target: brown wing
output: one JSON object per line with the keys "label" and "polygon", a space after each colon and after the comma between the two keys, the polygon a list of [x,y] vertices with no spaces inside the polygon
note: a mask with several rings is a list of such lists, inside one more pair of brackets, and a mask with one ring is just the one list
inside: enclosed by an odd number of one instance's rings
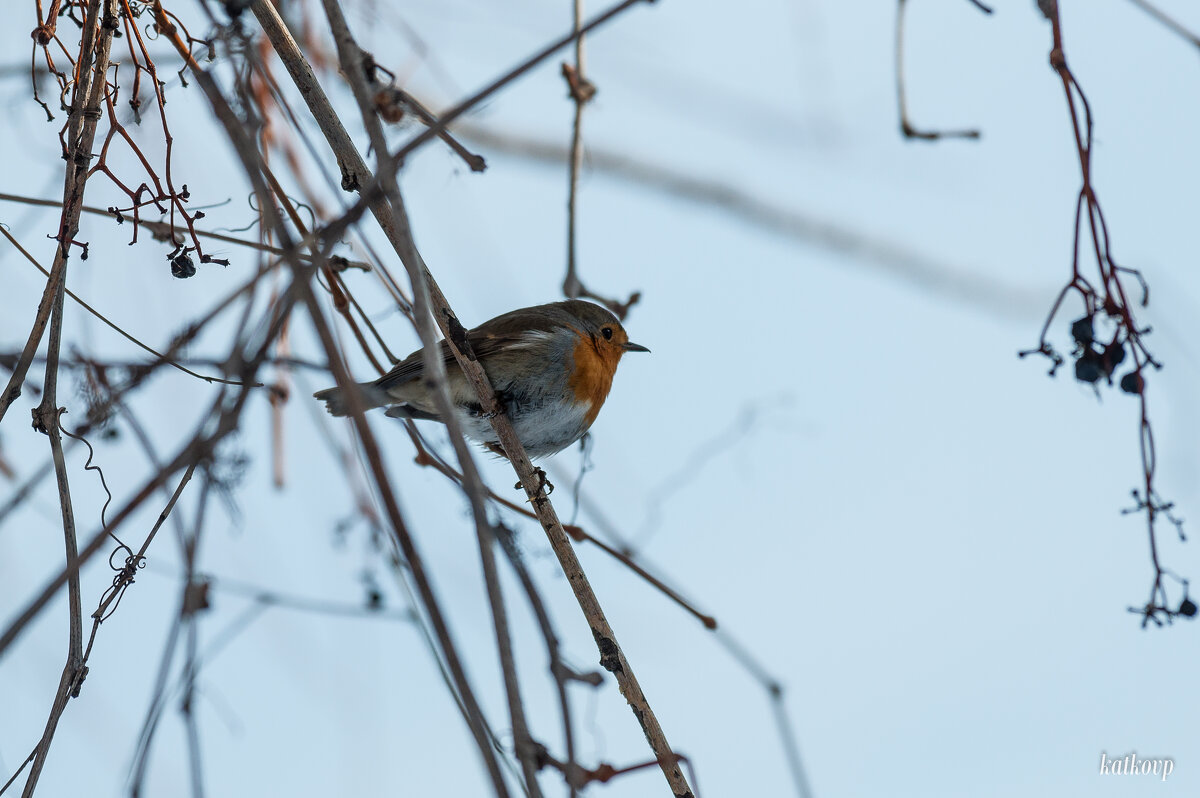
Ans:
{"label": "brown wing", "polygon": [[[572,326],[579,324],[564,307],[569,303],[561,302],[513,311],[494,318],[469,331],[467,335],[477,359],[484,360],[512,345],[524,343],[528,334],[532,332],[551,332],[573,322]],[[375,386],[386,391],[421,377],[424,371],[423,350],[417,350],[395,365],[391,371],[375,382]],[[440,344],[442,360],[449,366],[454,360],[448,344],[443,340]]]}

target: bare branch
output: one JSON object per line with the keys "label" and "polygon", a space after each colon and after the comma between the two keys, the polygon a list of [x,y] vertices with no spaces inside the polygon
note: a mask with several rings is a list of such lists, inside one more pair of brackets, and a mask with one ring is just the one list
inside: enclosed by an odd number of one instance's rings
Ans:
{"label": "bare branch", "polygon": [[[601,664],[613,673],[644,731],[659,764],[676,796],[692,794],[657,720],[616,641],[614,635],[544,491],[544,481],[539,479],[479,363],[455,343],[450,331],[459,322],[416,249],[396,192],[388,192],[388,181],[393,180],[392,168],[399,165],[405,151],[403,147],[376,176],[380,190],[362,190],[362,200],[342,217],[342,224],[353,224],[356,208],[371,209],[411,274],[419,268],[429,291],[433,316],[478,397],[483,412],[488,415],[505,452],[520,477],[581,606],[601,653]],[[305,83],[312,70],[296,65],[288,68],[341,162],[355,176],[369,173],[356,149],[340,150],[334,142],[349,142],[349,138],[324,96]],[[444,125],[576,37],[574,32],[546,48],[442,117]],[[351,390],[351,416],[366,448],[365,421],[361,421],[360,402],[355,391]],[[254,10],[264,27],[278,24],[272,8],[263,0],[255,0]],[[627,0],[579,29],[582,34],[638,1]],[[441,367],[440,359],[427,360],[427,372],[437,385]],[[339,385],[347,386],[352,382],[347,374],[334,367]],[[421,291],[422,280],[414,274],[413,291]],[[392,208],[378,195],[390,195]],[[427,139],[436,133],[432,127],[423,134]],[[368,448],[367,455],[374,469],[374,458]],[[329,351],[334,343],[330,340],[324,344]],[[417,313],[418,322],[423,320],[423,314]],[[418,145],[417,139],[407,149]]]}
{"label": "bare branch", "polygon": [[[59,427],[60,412],[57,403],[58,360],[61,349],[64,295],[69,250],[78,228],[100,100],[108,68],[117,0],[106,0],[102,8],[101,0],[91,0],[87,10],[68,127],[70,131],[62,216],[53,271],[45,290],[50,297],[50,332],[42,402],[33,412],[34,426],[48,435],[57,480],[66,553],[65,567],[69,589],[69,646],[65,664],[42,737],[37,746],[22,798],[30,798],[34,793],[48,755],[58,722],[71,696],[76,694],[86,670],[83,663],[81,594],[75,521]],[[16,398],[33,354],[28,343],[5,395],[0,398],[0,419],[11,400]],[[40,311],[29,340],[35,349],[45,324]]]}
{"label": "bare branch", "polygon": [[1188,29],[1171,16],[1145,0],[1128,0],[1133,4],[1177,35],[1184,39],[1194,46],[1200,49],[1200,36]]}
{"label": "bare branch", "polygon": [[[895,68],[897,88],[897,95],[901,132],[905,138],[929,141],[935,141],[946,138],[979,139],[981,134],[978,129],[943,130],[937,131],[921,130],[911,124],[907,109],[904,64],[904,23],[907,0],[897,0],[898,5],[897,9],[895,47]],[[988,14],[992,13],[990,8],[975,0],[969,0],[978,8]]]}
{"label": "bare branch", "polygon": [[[872,232],[786,208],[724,182],[648,160],[634,158],[620,152],[593,147],[588,150],[588,167],[594,172],[675,198],[720,209],[735,218],[777,235],[851,257],[885,275],[1000,318],[1025,320],[1038,319],[1040,303],[1037,293],[988,276],[988,269],[967,269],[940,260],[904,244],[882,238]],[[569,150],[559,143],[462,123],[456,129],[467,139],[494,152],[501,152],[558,168],[569,161]]]}
{"label": "bare branch", "polygon": [[[115,0],[105,0],[102,19],[101,0],[90,0],[76,73],[77,77],[67,126],[68,138],[62,215],[56,239],[59,243],[47,285],[43,293],[26,346],[4,392],[0,396],[0,421],[14,400],[20,395],[25,376],[45,329],[59,285],[65,282],[66,266],[71,247],[79,230],[79,219],[89,173],[88,169],[100,113],[100,105],[105,87],[116,14]],[[88,253],[84,245],[83,258]]]}
{"label": "bare branch", "polygon": [[[90,314],[126,339],[145,351],[153,355],[161,361],[187,374],[210,384],[218,383],[234,385],[241,384],[234,380],[200,374],[184,366],[159,352],[127,332],[68,289],[64,292]],[[31,264],[48,277],[52,276],[7,230],[0,226],[0,232]],[[34,358],[30,358],[25,366],[26,370]],[[23,358],[16,363],[18,368],[21,364]],[[262,387],[261,383],[252,387]],[[14,378],[17,371],[14,367]]]}
{"label": "bare branch", "polygon": [[[353,390],[349,394],[354,426],[374,477],[389,521],[412,572],[420,594],[469,717],[482,756],[492,776],[498,794],[507,795],[491,746],[483,733],[481,713],[475,700],[446,624],[414,543],[407,529],[394,494],[388,481],[380,449],[362,413],[361,402]],[[243,127],[212,77],[195,62],[159,3],[155,0],[154,7],[159,27],[185,59],[219,121],[224,128],[261,203],[268,226],[275,230],[289,252],[290,236],[269,199],[270,192],[262,175],[259,156]],[[349,384],[351,380],[310,284],[312,270],[296,259],[288,257],[294,275],[292,286],[306,306],[339,384]],[[283,27],[282,23],[267,2],[256,0],[255,12]],[[366,167],[355,150],[356,166]]]}
{"label": "bare branch", "polygon": [[[521,700],[505,606],[496,569],[493,528],[486,514],[486,493],[454,411],[448,389],[442,357],[430,312],[430,299],[424,281],[433,278],[423,276],[417,265],[421,260],[408,233],[406,243],[410,249],[410,257],[401,256],[408,270],[413,289],[414,314],[424,350],[425,374],[435,387],[434,393],[440,415],[446,421],[464,478],[463,485],[471,505],[508,702],[518,758],[522,765],[529,798],[540,798],[535,752]],[[383,186],[398,228],[407,233],[409,229],[398,184],[384,162],[387,151],[387,143],[371,100],[369,82],[374,61],[359,48],[349,30],[337,0],[324,0],[324,5],[339,53],[343,73],[352,88],[378,159]]]}

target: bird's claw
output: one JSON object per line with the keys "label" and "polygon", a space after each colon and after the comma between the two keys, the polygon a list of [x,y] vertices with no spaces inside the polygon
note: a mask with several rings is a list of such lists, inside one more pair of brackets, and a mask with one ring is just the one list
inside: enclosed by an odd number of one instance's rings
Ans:
{"label": "bird's claw", "polygon": [[[553,493],[555,486],[549,480],[545,471],[538,466],[534,471],[538,479],[538,487],[536,492],[539,493],[544,489],[547,496]],[[522,489],[523,483],[519,481],[514,485],[514,489]]]}

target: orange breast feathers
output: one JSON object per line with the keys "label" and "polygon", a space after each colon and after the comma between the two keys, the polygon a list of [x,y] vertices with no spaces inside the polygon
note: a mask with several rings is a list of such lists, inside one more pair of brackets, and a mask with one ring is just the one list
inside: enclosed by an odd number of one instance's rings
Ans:
{"label": "orange breast feathers", "polygon": [[620,350],[600,352],[590,336],[582,335],[573,350],[574,368],[568,380],[568,386],[573,393],[576,402],[589,404],[585,419],[588,426],[595,420],[610,390],[617,365],[621,354]]}

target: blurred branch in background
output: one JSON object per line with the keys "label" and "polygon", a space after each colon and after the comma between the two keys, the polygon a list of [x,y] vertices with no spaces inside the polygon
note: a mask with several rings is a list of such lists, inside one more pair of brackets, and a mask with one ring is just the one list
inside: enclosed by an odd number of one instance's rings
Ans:
{"label": "blurred branch in background", "polygon": [[1146,0],[1128,0],[1132,4],[1145,12],[1154,19],[1200,50],[1200,36],[1188,29],[1174,18]]}
{"label": "blurred branch in background", "polygon": [[[907,104],[907,92],[904,67],[904,25],[908,0],[897,0],[897,13],[895,27],[895,71],[897,91],[897,100],[901,132],[906,139],[932,141],[955,138],[976,140],[980,138],[980,131],[976,129],[938,130],[919,129],[911,123]],[[992,9],[975,0],[968,0],[985,14],[992,14]]]}
{"label": "blurred branch in background", "polygon": [[[585,169],[629,187],[684,201],[802,245],[842,255],[874,272],[995,319],[1037,319],[1040,292],[1012,284],[995,264],[965,267],[849,224],[821,218],[700,173],[585,143],[583,110],[596,94],[585,59],[585,35],[642,1],[624,0],[585,20],[582,0],[572,0],[572,28],[442,113],[431,111],[405,89],[404,70],[361,48],[337,0],[285,5],[291,28],[268,0],[189,4],[186,23],[212,32],[196,38],[179,15],[184,4],[163,0],[37,0],[30,75],[33,99],[54,119],[37,87],[52,84],[68,117],[60,137],[67,166],[62,200],[0,193],[3,202],[59,209],[54,264],[45,270],[26,246],[35,234],[1,229],[10,244],[45,276],[27,342],[0,354],[11,380],[0,400],[0,421],[23,387],[38,394],[35,422],[50,437],[51,453],[18,460],[10,443],[25,422],[8,422],[0,475],[19,482],[0,507],[0,524],[10,523],[55,473],[66,555],[43,587],[30,591],[0,634],[0,656],[7,654],[67,586],[68,656],[41,737],[0,794],[25,774],[24,797],[33,795],[66,705],[79,694],[100,626],[114,614],[144,567],[163,563],[154,539],[170,518],[180,550],[178,590],[127,777],[131,795],[150,791],[151,754],[168,707],[178,706],[189,785],[194,797],[211,790],[214,772],[199,709],[202,676],[215,657],[274,607],[342,619],[383,618],[417,630],[468,733],[447,753],[462,764],[476,748],[479,784],[496,796],[540,796],[547,785],[577,797],[586,787],[658,766],[675,796],[694,795],[693,761],[670,746],[577,556],[574,544],[591,543],[698,621],[766,694],[792,788],[802,798],[813,795],[780,678],[641,556],[670,499],[746,436],[758,421],[752,404],[723,428],[707,417],[682,465],[651,481],[644,523],[631,537],[610,520],[609,508],[628,496],[575,492],[589,527],[561,523],[546,491],[545,473],[531,464],[455,315],[417,247],[399,180],[407,157],[429,143],[443,142],[474,173],[488,165],[450,131],[482,151],[567,170],[565,295],[598,300],[623,317],[641,294],[622,302],[590,291],[583,279],[581,178]],[[200,546],[212,530],[212,499],[231,501],[247,459],[232,449],[256,397],[270,402],[275,485],[283,487],[292,379],[305,388],[304,371],[330,372],[350,397],[349,427],[336,424],[304,401],[345,485],[338,525],[366,530],[406,602],[392,610],[372,581],[361,604],[213,576],[204,566]],[[1183,524],[1155,488],[1155,451],[1144,390],[1146,366],[1159,366],[1146,347],[1124,284],[1136,280],[1144,306],[1149,292],[1139,272],[1113,262],[1107,226],[1091,182],[1092,111],[1065,58],[1056,2],[1040,0],[1054,35],[1050,61],[1065,89],[1081,170],[1071,277],[1047,316],[1036,350],[1056,368],[1065,361],[1047,337],[1067,295],[1078,294],[1086,314],[1071,326],[1076,379],[1095,386],[1130,355],[1134,364],[1118,384],[1139,399],[1142,478],[1132,512],[1145,513],[1155,577],[1142,626],[1196,614],[1186,582],[1160,563],[1155,520]],[[352,361],[385,373],[396,360],[382,318],[403,316],[416,330],[456,465],[407,424],[414,461],[443,475],[454,498],[439,520],[465,509],[481,559],[476,612],[491,625],[468,649],[457,642],[435,584],[449,578],[424,559],[385,455],[408,450],[402,437],[376,436],[350,373]],[[259,264],[206,309],[180,302],[171,320],[182,332],[133,335],[67,288],[67,256],[96,254],[78,233],[83,212],[133,224],[132,245],[143,227],[167,246],[172,275],[189,278],[199,263],[228,263],[202,251],[202,240],[246,248]],[[246,237],[198,226],[210,205],[195,207],[177,165],[208,175],[200,159],[176,158],[160,67],[180,66],[172,107],[213,116],[240,169],[235,185],[207,186],[217,199],[250,195]],[[575,111],[569,143],[502,131],[464,117],[570,45],[575,54],[560,66]],[[508,500],[488,486],[454,419],[445,368],[462,368],[518,476],[527,501]],[[606,756],[582,749],[575,691],[612,686],[602,671],[610,672],[653,754]],[[538,520],[587,624],[559,625],[510,524],[514,517]],[[107,498],[92,536],[77,540],[67,457],[75,440],[83,442]],[[76,312],[65,296],[146,354],[63,349],[64,323]],[[172,417],[175,440],[167,445],[144,407],[170,405],[175,387],[153,379],[168,365],[200,380],[176,380],[201,396],[194,418]],[[519,590],[552,709],[534,703],[503,589]],[[904,0],[897,0],[895,73],[901,130],[908,139],[978,138],[978,130],[919,130],[909,120],[904,72]],[[109,566],[84,647],[80,572],[101,550],[109,550]],[[131,430],[138,474],[108,465],[102,473],[91,442]],[[73,431],[61,428],[59,376],[76,375],[86,412]],[[83,184],[97,172],[109,179],[128,207],[84,206]],[[654,630],[666,668],[695,668],[696,653],[670,637],[673,627]],[[246,605],[205,637],[211,593],[241,597]],[[1197,36],[1147,2],[1130,2],[1198,48]],[[596,669],[571,667],[567,640],[582,640],[599,660]],[[373,245],[381,232],[406,269],[405,285]],[[424,128],[398,144],[383,125],[411,119]],[[65,20],[84,31],[78,50],[68,48],[57,25]],[[1082,240],[1096,256],[1099,277],[1088,277],[1079,252]],[[435,54],[411,29],[407,38],[421,59],[436,64]],[[137,516],[155,493],[164,499],[154,520]],[[351,235],[363,261],[334,256]],[[454,220],[456,235],[479,233],[470,218]],[[200,357],[185,349],[213,330]],[[110,481],[123,498],[109,518]],[[1167,578],[1180,582],[1182,599],[1166,593]],[[149,100],[156,111],[143,129],[142,105]],[[497,543],[510,569],[507,583],[495,552]],[[292,341],[300,318],[311,340]],[[152,57],[149,41],[175,49]],[[124,71],[107,61],[115,43]],[[488,717],[498,706],[507,711],[505,724]],[[444,364],[439,336],[456,360]],[[349,120],[334,107],[357,110]]]}
{"label": "blurred branch in background", "polygon": [[[1026,321],[1039,317],[1040,292],[991,278],[991,270],[981,268],[968,271],[871,233],[786,208],[721,181],[600,148],[588,148],[586,166],[593,173],[679,199],[719,209],[735,219],[807,245],[850,256],[860,264],[935,295],[982,311],[998,318]],[[475,124],[461,123],[454,127],[463,137],[480,147],[543,164],[556,166],[569,162],[570,151],[561,145],[525,134],[495,131]]]}

